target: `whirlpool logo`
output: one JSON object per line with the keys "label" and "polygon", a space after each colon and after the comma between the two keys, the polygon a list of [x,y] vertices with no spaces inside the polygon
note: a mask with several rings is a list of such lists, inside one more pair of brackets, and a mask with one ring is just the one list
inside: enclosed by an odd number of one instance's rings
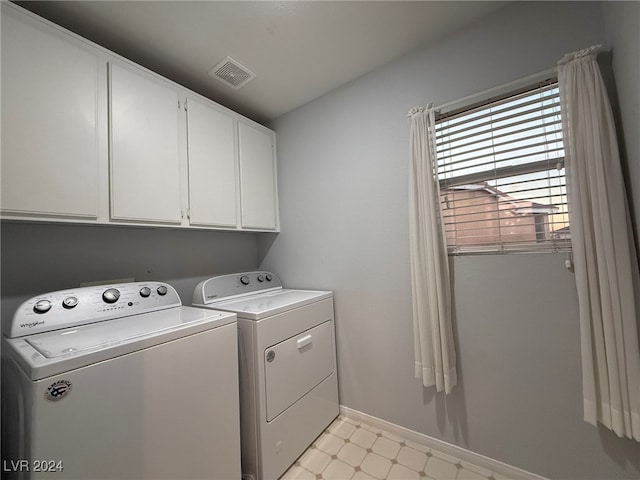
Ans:
{"label": "whirlpool logo", "polygon": [[45,398],[50,401],[56,401],[60,400],[70,393],[72,386],[71,382],[64,380],[59,380],[50,385],[45,393]]}
{"label": "whirlpool logo", "polygon": [[36,321],[28,323],[24,323],[20,324],[20,327],[23,328],[32,328],[39,325],[43,325],[45,323],[44,320],[40,320],[42,321]]}

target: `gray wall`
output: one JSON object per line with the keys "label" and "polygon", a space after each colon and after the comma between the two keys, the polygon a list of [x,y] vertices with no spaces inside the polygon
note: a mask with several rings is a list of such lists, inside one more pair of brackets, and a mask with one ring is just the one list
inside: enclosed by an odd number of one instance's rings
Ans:
{"label": "gray wall", "polygon": [[248,233],[95,226],[64,225],[3,222],[1,226],[1,284],[2,322],[10,322],[14,311],[21,302],[37,294],[78,286],[82,282],[91,282],[133,277],[136,281],[153,280],[166,281],[176,288],[184,304],[190,305],[194,287],[200,280],[216,274],[255,269],[257,264],[256,234]]}
{"label": "gray wall", "polygon": [[640,471],[640,445],[583,422],[577,304],[573,275],[563,267],[565,255],[468,256],[453,259],[456,333],[460,382],[450,397],[435,393],[413,378],[412,330],[408,241],[408,208],[409,108],[429,102],[442,104],[552,67],[566,53],[606,41],[600,3],[515,3],[433,46],[416,51],[278,119],[273,125],[278,134],[279,176],[282,234],[258,236],[260,267],[276,271],[288,286],[331,289],[335,292],[340,398],[344,405],[551,478],[574,479],[638,478]]}
{"label": "gray wall", "polygon": [[623,129],[623,162],[625,159],[628,176],[628,187],[633,198],[632,205],[635,215],[635,222],[636,232],[640,232],[640,86],[640,2],[604,2],[603,7],[608,44],[613,50],[613,67],[619,102],[620,117]]}

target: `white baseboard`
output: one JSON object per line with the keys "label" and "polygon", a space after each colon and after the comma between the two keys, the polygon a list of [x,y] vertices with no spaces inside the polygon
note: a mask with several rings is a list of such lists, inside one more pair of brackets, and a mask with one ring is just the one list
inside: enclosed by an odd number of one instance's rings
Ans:
{"label": "white baseboard", "polygon": [[548,480],[546,478],[457,446],[381,419],[341,405],[340,410],[341,415],[356,421],[365,423],[423,446],[454,457],[473,466],[479,467],[481,471],[476,472],[484,475],[493,474],[496,479],[523,480]]}

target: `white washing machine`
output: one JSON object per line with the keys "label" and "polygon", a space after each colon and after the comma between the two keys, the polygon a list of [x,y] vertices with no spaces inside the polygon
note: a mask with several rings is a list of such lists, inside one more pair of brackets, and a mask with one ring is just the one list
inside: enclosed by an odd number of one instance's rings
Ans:
{"label": "white washing machine", "polygon": [[339,411],[335,348],[333,292],[284,289],[278,277],[271,272],[257,271],[214,277],[200,283],[195,289],[193,305],[236,313],[238,317],[239,345],[242,463],[243,478],[253,478],[259,480],[276,480],[294,463],[296,459],[337,416]]}
{"label": "white washing machine", "polygon": [[139,282],[97,287],[87,287],[49,293],[32,298],[20,306],[3,338],[2,387],[2,434],[3,478],[38,479],[241,479],[240,454],[236,314],[183,306],[176,291],[169,285],[157,282]]}

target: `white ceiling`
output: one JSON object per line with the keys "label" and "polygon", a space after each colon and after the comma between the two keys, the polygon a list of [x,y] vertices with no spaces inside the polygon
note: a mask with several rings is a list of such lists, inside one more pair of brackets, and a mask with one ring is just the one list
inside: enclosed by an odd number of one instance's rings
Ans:
{"label": "white ceiling", "polygon": [[[503,6],[506,2],[346,1],[54,1],[35,2],[29,1],[16,3],[197,92],[260,122],[271,120],[422,45],[435,41],[452,32],[463,28],[483,16]],[[257,74],[257,78],[237,91],[208,75],[207,71],[229,55]]]}

